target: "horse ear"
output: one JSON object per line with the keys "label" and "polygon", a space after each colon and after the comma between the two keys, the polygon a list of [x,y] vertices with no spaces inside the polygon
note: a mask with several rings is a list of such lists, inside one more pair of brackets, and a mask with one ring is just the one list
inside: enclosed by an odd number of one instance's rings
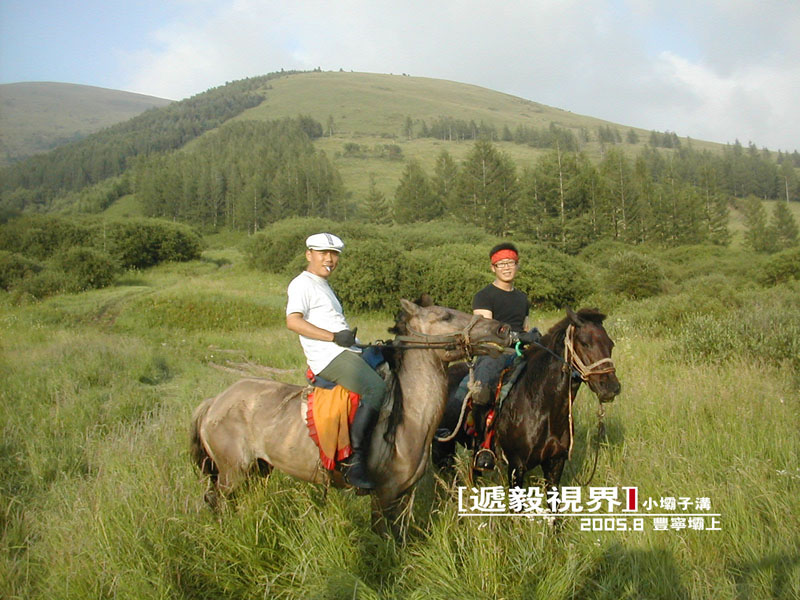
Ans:
{"label": "horse ear", "polygon": [[579,327],[583,325],[583,322],[576,312],[574,312],[569,306],[565,308],[567,315],[573,325]]}
{"label": "horse ear", "polygon": [[419,312],[420,308],[418,305],[405,299],[400,299],[401,306],[403,310],[407,315],[412,316],[416,315]]}
{"label": "horse ear", "polygon": [[430,295],[424,292],[420,297],[419,301],[417,302],[419,306],[425,307],[429,307],[434,305],[434,301]]}

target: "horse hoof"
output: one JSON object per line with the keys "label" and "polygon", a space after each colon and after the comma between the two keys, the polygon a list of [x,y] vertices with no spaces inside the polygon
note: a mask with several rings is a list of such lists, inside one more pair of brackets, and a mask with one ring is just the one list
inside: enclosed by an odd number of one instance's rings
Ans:
{"label": "horse hoof", "polygon": [[491,450],[484,448],[479,451],[475,456],[474,464],[474,468],[479,471],[492,471],[495,467],[495,459],[494,454]]}

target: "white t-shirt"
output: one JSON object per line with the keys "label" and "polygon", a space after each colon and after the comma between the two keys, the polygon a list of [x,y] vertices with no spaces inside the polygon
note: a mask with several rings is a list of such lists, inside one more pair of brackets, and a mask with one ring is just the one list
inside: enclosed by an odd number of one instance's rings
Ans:
{"label": "white t-shirt", "polygon": [[[305,320],[318,327],[335,333],[349,328],[340,303],[326,279],[306,271],[304,271],[290,282],[287,290],[288,298],[285,314],[300,313]],[[333,342],[317,340],[300,335],[299,339],[309,366],[314,374],[318,374],[335,358],[342,352],[348,350],[360,352],[357,348],[346,348],[339,346]]]}

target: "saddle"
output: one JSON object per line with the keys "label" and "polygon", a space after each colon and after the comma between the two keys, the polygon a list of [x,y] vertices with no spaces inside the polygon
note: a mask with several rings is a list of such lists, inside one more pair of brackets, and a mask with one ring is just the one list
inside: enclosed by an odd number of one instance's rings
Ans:
{"label": "saddle", "polygon": [[360,396],[340,385],[336,385],[332,388],[318,387],[308,387],[304,394],[303,411],[310,435],[319,449],[320,459],[324,468],[331,471],[335,469],[336,463],[349,457],[352,453],[349,435],[349,426],[352,422],[359,404]]}
{"label": "saddle", "polygon": [[[342,386],[315,375],[308,367],[305,375],[309,384],[304,391],[301,406],[301,414],[307,425],[310,436],[319,449],[320,459],[324,468],[330,471],[335,470],[337,463],[349,457],[352,453],[350,442],[349,427],[352,423],[360,401],[361,396]],[[366,349],[362,356],[369,365],[385,378],[387,369],[380,368],[385,362],[379,352],[368,352],[372,347]]]}

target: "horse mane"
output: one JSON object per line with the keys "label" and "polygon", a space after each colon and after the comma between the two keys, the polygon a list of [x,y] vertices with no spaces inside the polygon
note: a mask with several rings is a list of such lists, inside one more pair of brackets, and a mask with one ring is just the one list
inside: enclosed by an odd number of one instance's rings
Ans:
{"label": "horse mane", "polygon": [[[384,357],[388,364],[392,373],[391,382],[392,409],[387,424],[387,428],[383,436],[385,441],[391,445],[394,441],[397,428],[403,421],[404,408],[402,388],[397,374],[401,365],[403,353],[396,350],[390,343],[383,351]],[[388,332],[396,335],[408,335],[408,315],[401,309],[395,316],[395,325],[389,328]],[[414,303],[422,307],[434,306],[433,298],[428,293],[422,293]]]}

